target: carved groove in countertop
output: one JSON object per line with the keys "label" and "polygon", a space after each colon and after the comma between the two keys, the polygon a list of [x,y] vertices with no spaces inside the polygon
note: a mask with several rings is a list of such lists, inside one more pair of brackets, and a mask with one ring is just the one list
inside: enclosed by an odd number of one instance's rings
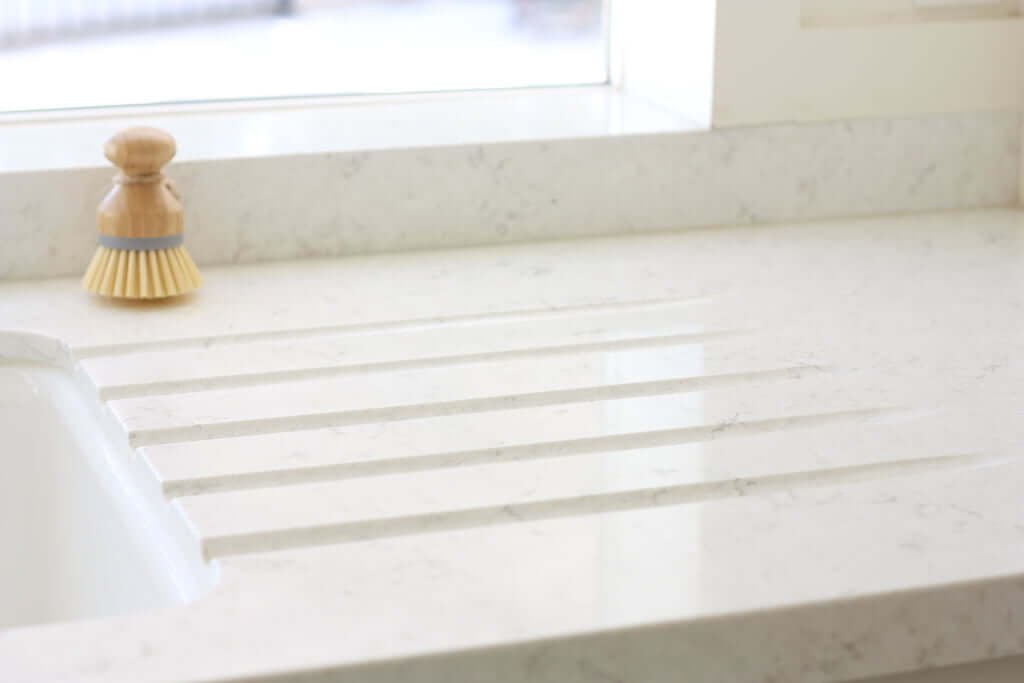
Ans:
{"label": "carved groove in countertop", "polygon": [[1010,462],[1013,458],[974,454],[929,457],[909,460],[883,462],[807,471],[788,472],[772,475],[632,490],[567,498],[514,503],[401,517],[368,519],[354,522],[282,529],[270,529],[250,533],[205,537],[203,543],[204,553],[210,558],[424,533],[459,530],[476,527],[705,502],[745,496],[752,493],[765,494],[784,491],[873,481],[886,478],[928,474],[936,472],[998,465]]}
{"label": "carved groove in countertop", "polygon": [[473,325],[504,321],[520,321],[527,323],[537,320],[579,313],[606,311],[635,311],[705,304],[709,298],[664,298],[634,301],[599,302],[569,306],[556,306],[489,313],[416,318],[366,323],[334,325],[296,329],[281,329],[157,340],[122,344],[80,346],[72,349],[75,360],[154,351],[205,348],[222,345],[274,340],[294,340],[327,335],[353,335],[386,332],[398,333],[428,327]]}
{"label": "carved groove in countertop", "polygon": [[[526,433],[520,441],[491,448],[454,449],[395,456],[247,470],[241,464],[236,471],[187,476],[187,469],[162,483],[165,496],[185,504],[208,558],[440,531],[723,500],[743,496],[868,481],[1003,463],[990,455],[952,455],[838,464],[793,463],[798,469],[745,474],[743,470],[698,481],[645,483],[621,490],[574,490],[559,484],[534,500],[497,493],[494,500],[457,501],[441,500],[421,509],[383,509],[363,516],[307,515],[298,504],[303,497],[301,485],[329,485],[349,479],[435,471],[447,480],[448,470],[565,457],[590,458],[605,454],[847,424],[906,413],[897,409],[858,406],[854,409],[664,427],[608,434],[589,434],[544,440]],[[735,329],[663,328],[661,319],[676,325],[675,310],[688,312],[708,299],[660,299],[636,302],[616,302],[482,314],[244,333],[76,349],[76,357],[83,360],[156,353],[173,360],[177,351],[190,351],[201,364],[186,378],[170,378],[141,370],[161,356],[138,357],[134,367],[107,373],[97,387],[104,401],[140,399],[225,389],[246,397],[246,389],[284,383],[402,371],[437,370],[463,365],[695,344],[737,336]],[[833,370],[819,365],[794,366],[581,386],[552,385],[535,391],[431,400],[370,407],[310,404],[294,407],[295,413],[248,417],[245,411],[205,418],[197,411],[189,421],[141,426],[128,434],[134,447],[169,445],[378,423],[383,427],[398,421],[707,391],[712,389],[741,390],[758,383],[796,380]],[[399,347],[372,354],[345,354],[373,341],[373,335],[408,335],[407,343],[416,349],[416,331],[443,330],[441,338],[469,329],[486,332],[444,356],[425,345],[426,356],[392,358]],[[608,325],[613,338],[577,337],[557,322],[546,332],[507,340],[502,333],[543,320],[557,321],[597,312],[614,314]],[[248,344],[282,342],[258,356],[267,362],[225,372],[205,349],[226,348],[244,355]],[[637,333],[620,313],[650,311],[654,321]],[[282,505],[257,515],[262,488]],[[356,340],[340,354],[331,346],[341,339]],[[224,502],[236,520],[217,509]],[[337,355],[317,354],[326,347]]]}
{"label": "carved groove in countertop", "polygon": [[515,408],[543,406],[580,401],[638,397],[703,390],[762,381],[798,379],[809,373],[823,372],[824,368],[808,366],[791,367],[741,373],[695,376],[653,381],[603,385],[528,393],[384,407],[380,408],[301,414],[277,417],[147,429],[129,432],[130,443],[136,447],[161,444],[342,426],[372,422],[382,422]]}
{"label": "carved groove in countertop", "polygon": [[184,478],[164,482],[164,493],[168,498],[329,481],[496,463],[507,463],[556,457],[593,455],[617,451],[708,442],[719,439],[750,436],[788,430],[805,429],[899,415],[901,411],[885,409],[868,409],[826,413],[789,416],[771,419],[726,422],[699,426],[621,433],[611,435],[508,445],[497,447],[399,457],[388,457],[315,466],[236,473],[217,476]]}
{"label": "carved groove in countertop", "polygon": [[266,384],[353,375],[384,371],[413,370],[505,360],[527,359],[535,357],[566,355],[578,352],[641,349],[720,340],[736,335],[736,331],[725,330],[700,333],[677,334],[525,348],[499,351],[435,356],[419,359],[319,366],[273,372],[257,372],[206,377],[186,380],[103,386],[99,390],[100,396],[104,401],[181,393],[245,387]]}

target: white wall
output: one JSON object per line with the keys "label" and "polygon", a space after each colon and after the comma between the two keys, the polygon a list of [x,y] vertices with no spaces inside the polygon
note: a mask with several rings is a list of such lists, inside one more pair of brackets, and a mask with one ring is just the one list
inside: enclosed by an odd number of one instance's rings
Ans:
{"label": "white wall", "polygon": [[896,22],[919,22],[987,18],[1003,18],[1017,15],[1020,11],[1020,0],[802,0],[801,7],[802,20],[805,25],[842,24],[862,24]]}
{"label": "white wall", "polygon": [[[718,0],[714,72],[713,125],[720,127],[790,121],[814,121],[864,117],[979,111],[1016,111],[1024,109],[1024,20],[1018,16],[989,19],[835,23],[822,25],[805,25],[803,0]],[[838,12],[858,6],[847,0],[810,0],[819,11],[831,2]],[[879,4],[898,0],[870,0],[876,9]]]}

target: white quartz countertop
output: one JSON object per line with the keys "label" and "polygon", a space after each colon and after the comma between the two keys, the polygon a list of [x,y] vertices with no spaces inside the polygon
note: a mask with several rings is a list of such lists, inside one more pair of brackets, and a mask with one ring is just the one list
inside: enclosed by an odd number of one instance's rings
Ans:
{"label": "white quartz countertop", "polygon": [[209,269],[201,293],[170,305],[124,305],[89,298],[72,279],[0,285],[0,355],[65,363],[92,389],[195,535],[195,552],[219,566],[220,580],[206,597],[162,612],[0,631],[0,680],[15,682],[300,681],[419,682],[827,682],[1024,653],[1024,213],[1007,210],[744,228]]}

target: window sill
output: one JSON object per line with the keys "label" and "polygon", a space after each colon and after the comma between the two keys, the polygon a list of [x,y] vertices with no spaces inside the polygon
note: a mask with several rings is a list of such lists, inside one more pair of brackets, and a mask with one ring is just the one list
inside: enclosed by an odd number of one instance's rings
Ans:
{"label": "window sill", "polygon": [[169,131],[178,139],[178,162],[223,160],[511,142],[604,137],[700,130],[698,124],[638,97],[608,86],[591,86],[362,98],[309,99],[96,110],[0,115],[0,173],[53,170],[107,166],[101,154],[103,142],[118,129],[133,125],[152,125]]}
{"label": "window sill", "polygon": [[1017,113],[980,113],[757,127],[710,131],[636,97],[610,88],[591,87],[492,92],[338,102],[295,102],[259,107],[206,106],[168,112],[127,111],[55,115],[45,119],[0,121],[0,280],[81,274],[95,248],[94,214],[114,172],[101,156],[101,144],[118,128],[142,122],[166,128],[178,137],[180,154],[170,171],[185,199],[186,246],[200,264],[236,263],[619,234],[691,227],[1017,205],[1021,119]]}

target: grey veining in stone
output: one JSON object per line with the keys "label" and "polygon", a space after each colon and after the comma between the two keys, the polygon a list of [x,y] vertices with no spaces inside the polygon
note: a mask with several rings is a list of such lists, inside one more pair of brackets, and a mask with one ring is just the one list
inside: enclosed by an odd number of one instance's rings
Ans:
{"label": "grey veining in stone", "polygon": [[[185,162],[170,167],[186,203],[186,245],[199,264],[236,263],[675,229],[683,227],[757,223],[906,212],[1012,206],[1018,201],[1021,124],[1017,113],[983,113],[732,129],[719,131],[339,153],[321,155]],[[82,273],[94,248],[93,213],[113,172],[109,168],[0,175],[0,227],[5,243],[0,252],[0,279],[12,279]]]}

